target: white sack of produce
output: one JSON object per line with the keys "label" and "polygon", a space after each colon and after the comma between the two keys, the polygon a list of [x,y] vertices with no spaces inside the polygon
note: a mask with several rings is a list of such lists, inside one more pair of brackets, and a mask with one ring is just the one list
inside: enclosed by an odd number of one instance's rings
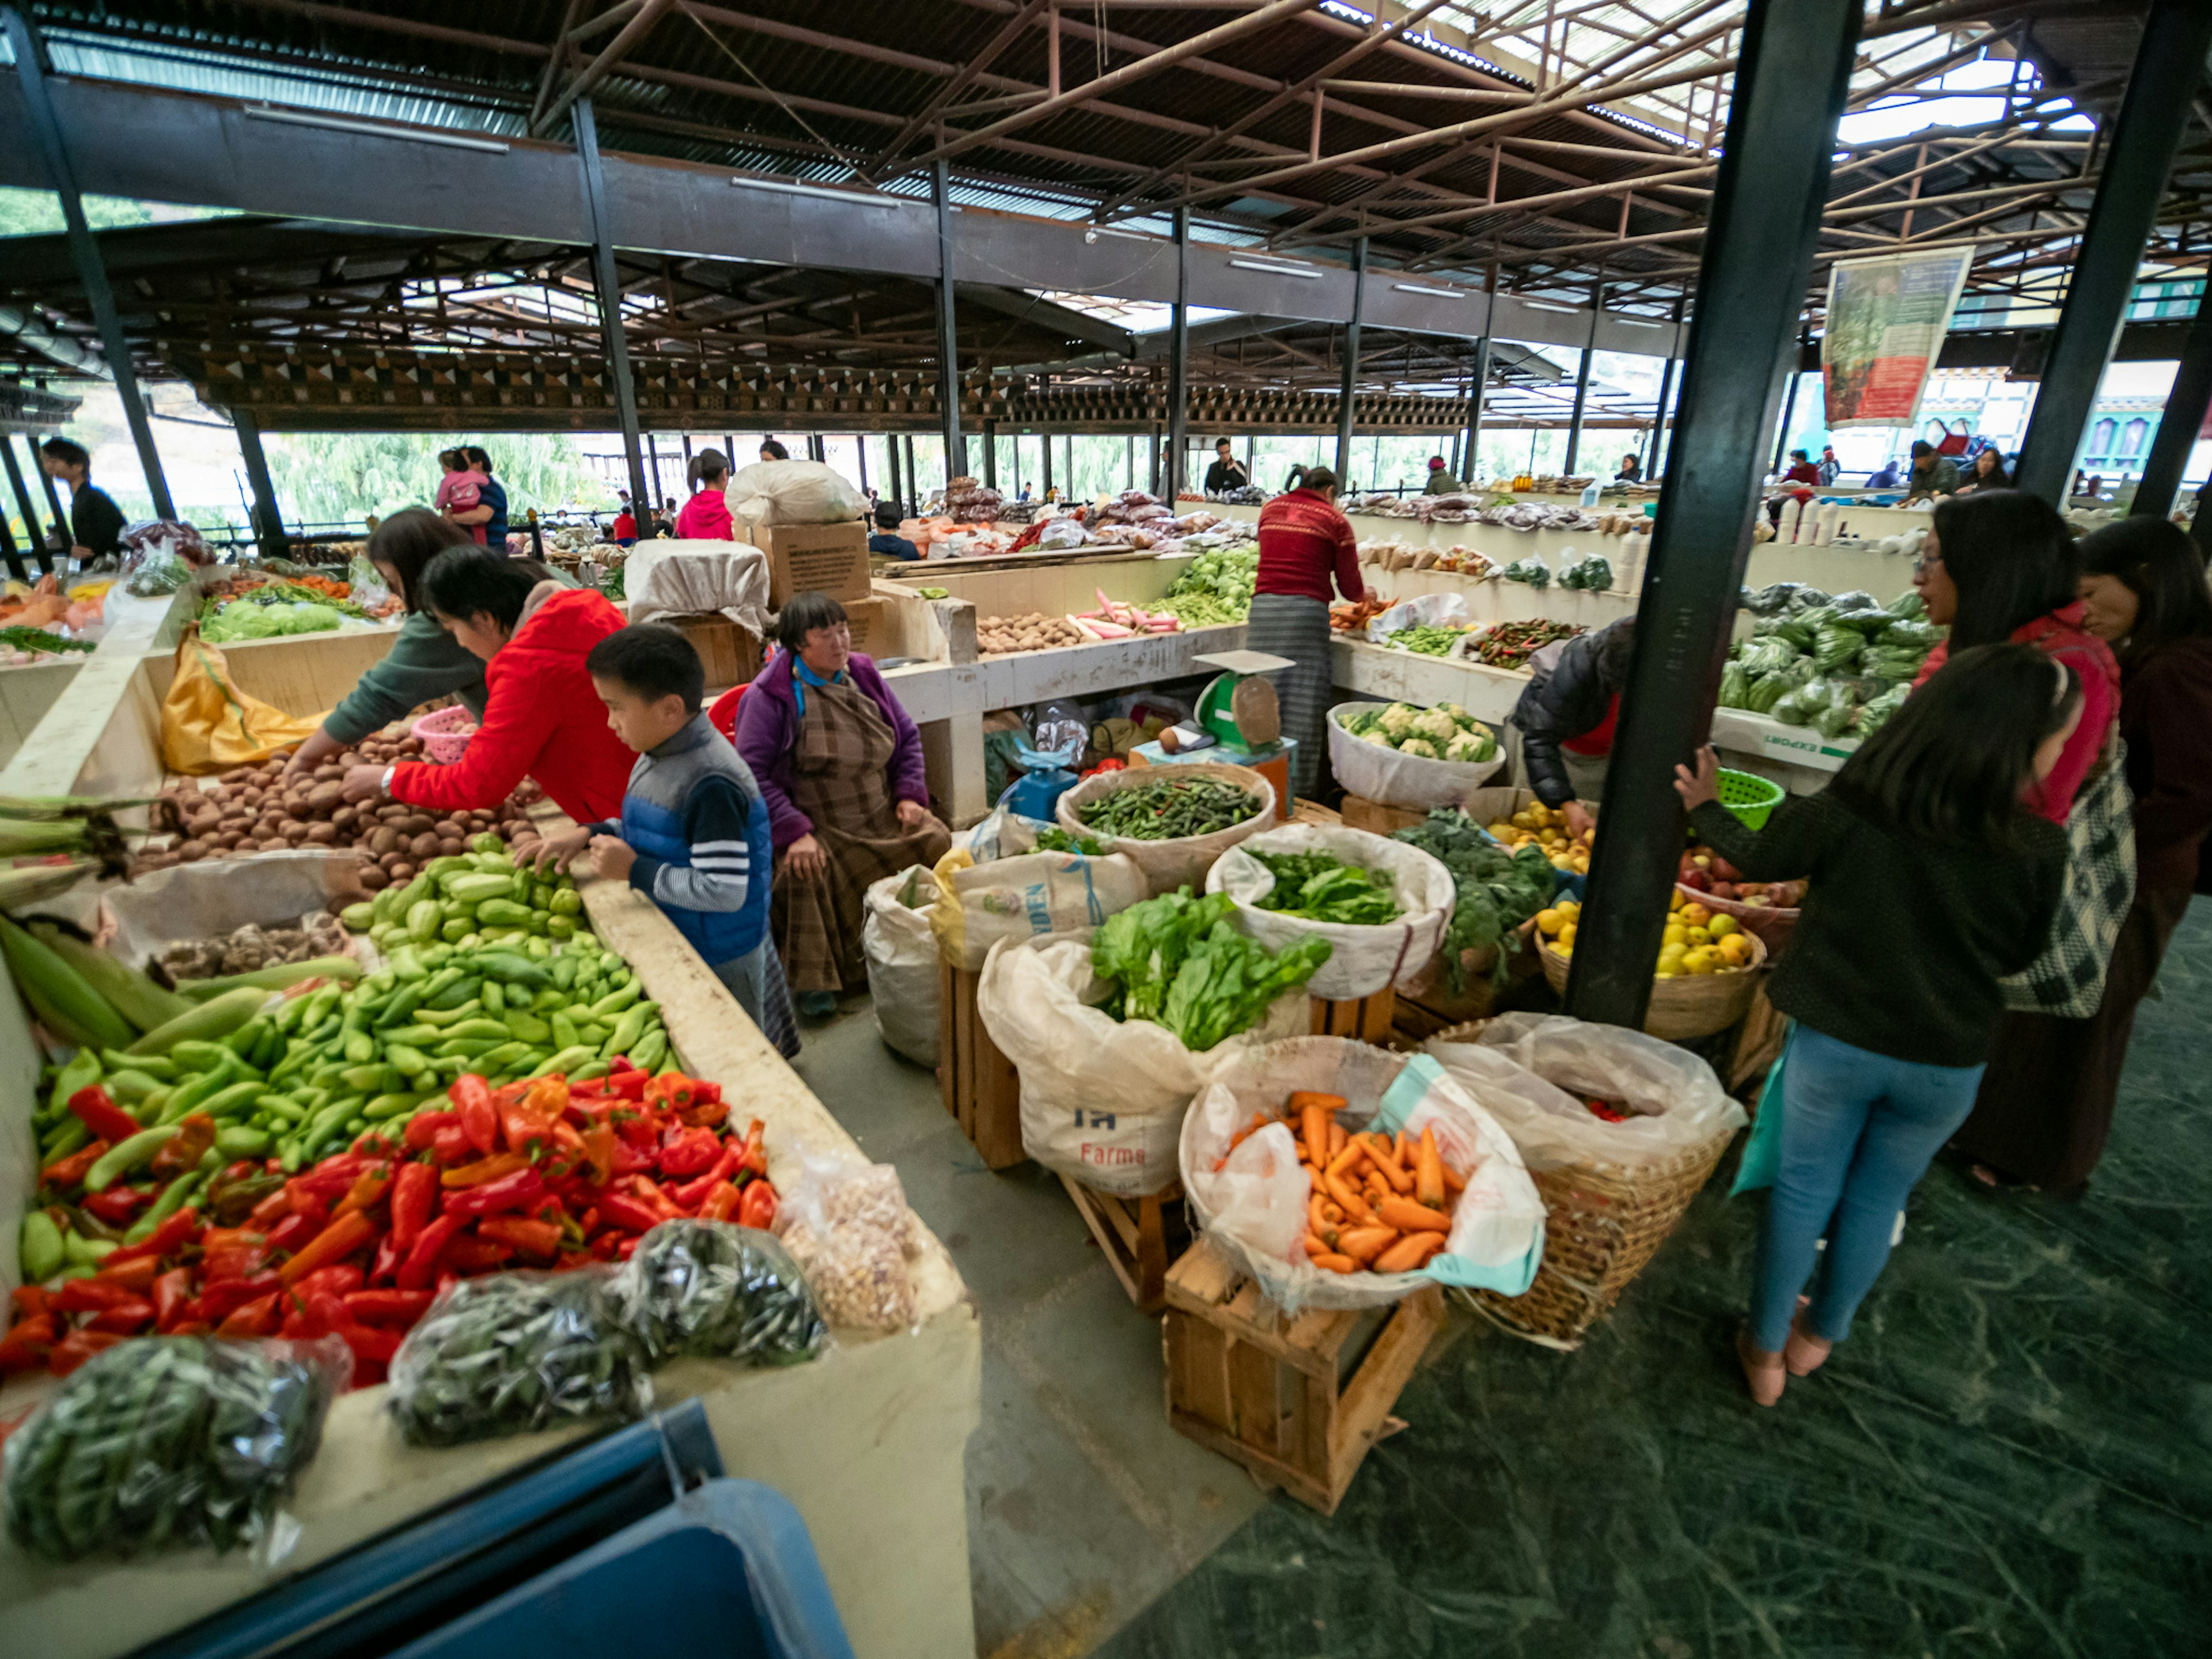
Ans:
{"label": "white sack of produce", "polygon": [[720,614],[759,639],[765,636],[769,618],[769,573],[767,556],[757,547],[724,541],[653,541],[640,542],[625,563],[624,589],[629,622],[641,623],[687,616]]}
{"label": "white sack of produce", "polygon": [[[1186,886],[1199,891],[1213,862],[1231,848],[1275,823],[1276,796],[1271,781],[1249,769],[1218,763],[1194,763],[1171,766],[1133,768],[1100,773],[1085,779],[1060,796],[1055,809],[1059,823],[1070,836],[1092,838],[1111,853],[1127,854],[1144,872],[1151,895],[1158,896]],[[1154,836],[1128,833],[1127,802],[1107,805],[1109,798],[1128,791],[1152,791],[1150,799],[1165,802],[1176,787],[1194,783],[1231,785],[1244,793],[1251,803],[1249,814],[1222,828],[1194,836]]]}
{"label": "white sack of produce", "polygon": [[[1631,1169],[1672,1161],[1744,1126],[1747,1120],[1741,1106],[1725,1093],[1710,1065],[1686,1050],[1640,1031],[1553,1016],[1515,1012],[1491,1020],[1474,1043],[1433,1040],[1425,1046],[1452,1078],[1503,1123],[1530,1168],[1542,1170],[1589,1164]],[[1618,1123],[1596,1116],[1585,1103],[1598,1098],[1629,1115]]]}
{"label": "white sack of produce", "polygon": [[1146,875],[1133,860],[1121,854],[1091,858],[1077,853],[1035,850],[1037,824],[1012,813],[994,813],[1000,822],[995,833],[972,836],[966,847],[956,846],[941,858],[933,874],[940,896],[930,912],[930,924],[944,959],[970,972],[980,971],[994,944],[1097,927],[1112,915],[1148,896]]}
{"label": "white sack of produce", "polygon": [[[1291,1314],[1305,1308],[1359,1309],[1388,1304],[1431,1282],[1522,1295],[1534,1278],[1543,1250],[1544,1206],[1509,1135],[1433,1059],[1401,1054],[1343,1038],[1304,1036],[1249,1049],[1201,1094],[1185,1119],[1179,1152],[1183,1186],[1206,1237],[1257,1280],[1269,1300]],[[1354,1135],[1370,1129],[1414,1138],[1431,1128],[1444,1166],[1466,1182],[1449,1203],[1450,1226],[1443,1250],[1413,1272],[1334,1272],[1314,1265],[1303,1243],[1312,1224],[1309,1199],[1316,1197],[1292,1129],[1280,1121],[1291,1096],[1300,1091],[1339,1097],[1347,1103],[1334,1120]],[[1271,1121],[1244,1137],[1256,1114]]]}
{"label": "white sack of produce", "polygon": [[[1262,832],[1224,854],[1207,874],[1206,891],[1224,893],[1236,902],[1238,929],[1272,951],[1279,951],[1304,934],[1316,933],[1332,945],[1332,955],[1307,983],[1308,994],[1328,1000],[1350,1000],[1373,994],[1393,984],[1408,988],[1436,955],[1455,906],[1455,882],[1441,861],[1414,847],[1355,829],[1295,824]],[[1354,871],[1382,872],[1391,878],[1385,892],[1399,913],[1395,920],[1379,923],[1332,921],[1276,908],[1293,900],[1276,891],[1279,876],[1258,854],[1328,856]]]}
{"label": "white sack of produce", "polygon": [[903,872],[874,881],[866,890],[862,945],[874,1017],[882,1039],[891,1048],[919,1064],[933,1068],[939,1062],[940,1006],[939,956],[930,919],[939,889],[929,869],[916,864]]}
{"label": "white sack of produce", "polygon": [[726,486],[726,504],[736,523],[790,526],[834,523],[858,520],[867,514],[868,503],[845,478],[826,465],[808,460],[761,461],[738,470]]}
{"label": "white sack of produce", "polygon": [[[1347,792],[1381,804],[1411,808],[1460,805],[1470,790],[1483,787],[1503,769],[1506,758],[1492,729],[1455,704],[1440,704],[1425,710],[1403,703],[1351,702],[1332,708],[1327,721],[1329,759],[1333,774]],[[1443,758],[1456,748],[1466,758]]]}
{"label": "white sack of produce", "polygon": [[992,949],[977,986],[977,1009],[993,1041],[1019,1073],[1023,1144],[1029,1155],[1048,1169],[1117,1196],[1137,1197],[1160,1191],[1177,1179],[1176,1148],[1183,1117],[1194,1097],[1249,1048],[1302,1032],[1310,1024],[1309,1000],[1302,992],[1278,998],[1260,1025],[1199,1053],[1188,1048],[1167,1028],[1147,1020],[1117,1021],[1097,1006],[1109,988],[1092,970],[1091,942],[1079,938],[1032,945],[1002,942]]}
{"label": "white sack of produce", "polygon": [[1428,593],[1394,605],[1370,620],[1366,638],[1370,643],[1385,644],[1392,633],[1408,628],[1469,623],[1472,617],[1464,598],[1456,592]]}

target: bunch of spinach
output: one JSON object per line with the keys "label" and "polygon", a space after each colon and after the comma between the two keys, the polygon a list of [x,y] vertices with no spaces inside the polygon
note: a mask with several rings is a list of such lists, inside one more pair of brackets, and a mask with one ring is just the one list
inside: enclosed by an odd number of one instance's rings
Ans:
{"label": "bunch of spinach", "polygon": [[1110,917],[1093,938],[1093,972],[1115,984],[1104,1010],[1118,1020],[1149,1020],[1170,1030],[1187,1048],[1200,1053],[1259,1024],[1275,999],[1304,984],[1332,955],[1329,942],[1317,935],[1307,936],[1277,955],[1237,933],[1231,923],[1235,904],[1224,894],[1195,898],[1187,888],[1138,903]]}
{"label": "bunch of spinach", "polygon": [[1555,871],[1539,847],[1533,843],[1510,853],[1492,841],[1471,817],[1453,808],[1434,808],[1422,823],[1397,831],[1394,838],[1435,855],[1453,875],[1457,893],[1455,911],[1442,945],[1452,990],[1465,991],[1468,955],[1492,945],[1500,947],[1492,973],[1493,983],[1503,982],[1506,955],[1520,947],[1514,929],[1551,903],[1556,889]]}
{"label": "bunch of spinach", "polygon": [[1349,866],[1330,854],[1321,852],[1273,854],[1246,848],[1246,852],[1271,871],[1276,880],[1269,892],[1255,901],[1257,908],[1316,921],[1346,925],[1382,925],[1397,920],[1400,913],[1393,878],[1389,872]]}

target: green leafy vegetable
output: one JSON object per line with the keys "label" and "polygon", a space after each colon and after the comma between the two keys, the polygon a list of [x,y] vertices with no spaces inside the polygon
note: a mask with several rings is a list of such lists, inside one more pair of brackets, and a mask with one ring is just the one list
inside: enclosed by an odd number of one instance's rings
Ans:
{"label": "green leafy vegetable", "polygon": [[1395,878],[1388,872],[1349,866],[1327,853],[1273,854],[1246,849],[1275,877],[1274,887],[1255,902],[1258,908],[1340,925],[1383,925],[1396,920],[1401,911],[1395,896]]}
{"label": "green leafy vegetable", "polygon": [[0,629],[0,644],[14,649],[58,655],[72,653],[90,653],[97,648],[96,642],[66,638],[43,629],[17,624]]}
{"label": "green leafy vegetable", "polygon": [[1119,911],[1100,928],[1092,943],[1092,967],[1098,977],[1116,982],[1104,1011],[1120,1020],[1148,1020],[1169,1030],[1187,1047],[1200,1053],[1260,1023],[1275,999],[1304,984],[1330,957],[1333,947],[1319,935],[1309,935],[1277,955],[1236,932],[1230,921],[1236,907],[1224,893],[1196,899],[1184,888]]}
{"label": "green leafy vegetable", "polygon": [[1538,845],[1531,843],[1511,854],[1498,845],[1468,815],[1453,808],[1433,809],[1423,823],[1401,830],[1393,837],[1436,856],[1454,876],[1457,902],[1443,941],[1444,959],[1453,990],[1465,990],[1468,962],[1474,953],[1492,945],[1499,947],[1492,982],[1503,982],[1505,956],[1519,947],[1514,930],[1551,902],[1556,889],[1556,872]]}
{"label": "green leafy vegetable", "polygon": [[1106,856],[1109,851],[1103,843],[1092,836],[1072,837],[1062,829],[1054,824],[1039,830],[1036,836],[1035,849],[1038,851],[1067,853],[1095,857]]}

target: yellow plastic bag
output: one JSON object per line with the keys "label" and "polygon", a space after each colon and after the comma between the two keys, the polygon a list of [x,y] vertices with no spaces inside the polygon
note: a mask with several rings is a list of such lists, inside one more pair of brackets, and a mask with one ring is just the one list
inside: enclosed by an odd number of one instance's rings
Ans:
{"label": "yellow plastic bag", "polygon": [[173,681],[162,705],[160,745],[165,768],[176,775],[206,775],[258,763],[303,741],[319,728],[323,716],[294,717],[236,689],[222,650],[202,641],[194,629],[179,646]]}

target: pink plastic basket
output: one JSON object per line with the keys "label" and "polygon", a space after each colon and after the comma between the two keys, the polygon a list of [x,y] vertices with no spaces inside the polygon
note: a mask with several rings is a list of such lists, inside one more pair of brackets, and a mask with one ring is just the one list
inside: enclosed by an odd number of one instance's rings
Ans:
{"label": "pink plastic basket", "polygon": [[411,726],[411,734],[422,742],[426,757],[431,763],[451,764],[459,762],[476,728],[474,718],[465,706],[458,703],[419,718]]}

